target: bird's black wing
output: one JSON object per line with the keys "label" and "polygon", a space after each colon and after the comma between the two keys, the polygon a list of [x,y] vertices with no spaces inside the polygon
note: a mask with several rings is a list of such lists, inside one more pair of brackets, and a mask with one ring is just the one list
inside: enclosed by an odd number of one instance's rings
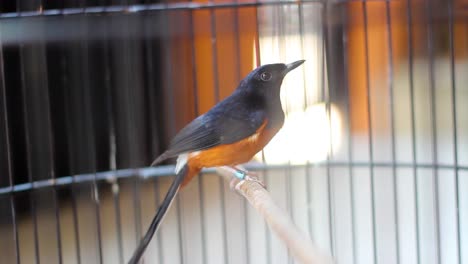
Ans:
{"label": "bird's black wing", "polygon": [[154,165],[165,159],[176,156],[183,153],[192,152],[207,149],[219,145],[233,143],[254,134],[263,123],[267,115],[264,110],[258,110],[246,109],[234,104],[229,107],[216,107],[205,114],[195,119],[180,131],[171,142],[168,150],[155,160],[152,165]]}

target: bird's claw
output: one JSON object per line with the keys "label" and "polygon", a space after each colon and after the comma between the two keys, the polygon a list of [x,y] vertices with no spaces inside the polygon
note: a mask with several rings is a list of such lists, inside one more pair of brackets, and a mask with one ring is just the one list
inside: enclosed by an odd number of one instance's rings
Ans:
{"label": "bird's claw", "polygon": [[230,167],[235,170],[235,177],[241,181],[239,183],[238,181],[233,179],[230,184],[231,189],[234,189],[238,190],[244,181],[251,181],[255,182],[259,184],[264,188],[266,188],[266,186],[259,178],[256,173],[252,172],[248,172],[239,168],[235,167]]}
{"label": "bird's claw", "polygon": [[236,179],[232,179],[230,183],[228,184],[232,191],[233,189],[238,191],[241,185],[246,181],[250,181],[255,182],[259,184],[264,188],[266,189],[266,185],[260,180],[256,173],[252,172],[249,172],[237,167],[233,166],[229,166],[233,171],[234,169],[234,176],[236,176]]}
{"label": "bird's claw", "polygon": [[250,181],[251,181],[255,182],[259,184],[264,188],[266,189],[266,185],[255,175],[249,174],[252,176],[247,175],[245,176],[245,180]]}

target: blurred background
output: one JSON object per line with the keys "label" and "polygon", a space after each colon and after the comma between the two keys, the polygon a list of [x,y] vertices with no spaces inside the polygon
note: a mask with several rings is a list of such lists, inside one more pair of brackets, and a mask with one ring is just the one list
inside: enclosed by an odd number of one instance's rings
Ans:
{"label": "blurred background", "polygon": [[[277,202],[290,213],[294,221],[319,247],[333,255],[338,263],[468,263],[468,111],[465,104],[468,99],[468,0],[327,1],[225,0],[200,1],[22,0],[0,1],[0,263],[126,263],[148,225],[172,180],[173,161],[154,168],[147,167],[167,146],[171,137],[188,122],[230,94],[244,76],[258,65],[306,59],[306,63],[286,77],[282,87],[282,100],[287,116],[284,128],[247,168],[258,172]],[[271,232],[261,218],[211,170],[207,170],[181,191],[158,233],[148,247],[143,263],[295,263],[283,245]]]}

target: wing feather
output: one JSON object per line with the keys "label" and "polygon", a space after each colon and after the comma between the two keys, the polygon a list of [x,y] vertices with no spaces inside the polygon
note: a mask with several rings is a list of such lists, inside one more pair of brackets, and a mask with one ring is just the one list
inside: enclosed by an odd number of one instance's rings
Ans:
{"label": "wing feather", "polygon": [[265,113],[263,110],[253,111],[246,110],[242,111],[237,111],[219,107],[213,109],[205,114],[198,117],[186,126],[173,138],[167,151],[160,156],[153,162],[152,166],[168,158],[174,157],[183,153],[193,152],[206,149],[223,144],[229,144],[250,136],[256,132],[258,128],[262,125],[265,118]]}

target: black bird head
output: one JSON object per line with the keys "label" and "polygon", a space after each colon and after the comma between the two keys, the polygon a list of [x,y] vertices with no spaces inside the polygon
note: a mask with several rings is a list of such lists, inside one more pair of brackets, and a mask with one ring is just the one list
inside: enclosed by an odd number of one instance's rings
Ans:
{"label": "black bird head", "polygon": [[289,64],[285,64],[281,63],[263,65],[257,68],[250,73],[242,82],[239,88],[255,94],[278,97],[279,95],[281,85],[283,80],[287,73],[301,65],[306,60],[300,60]]}

